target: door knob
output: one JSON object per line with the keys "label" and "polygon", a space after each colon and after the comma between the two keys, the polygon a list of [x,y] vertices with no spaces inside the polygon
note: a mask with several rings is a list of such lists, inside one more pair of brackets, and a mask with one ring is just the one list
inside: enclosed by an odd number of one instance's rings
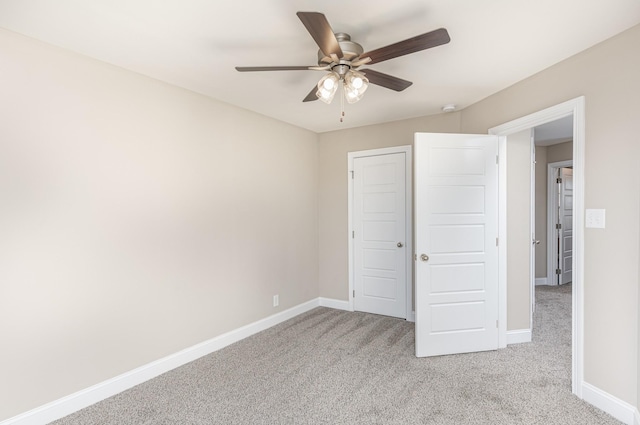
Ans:
{"label": "door knob", "polygon": [[540,240],[533,240],[532,243],[533,244],[537,245],[540,244]]}
{"label": "door knob", "polygon": [[403,247],[403,243],[402,242],[398,242],[397,245],[398,249],[399,248]]}
{"label": "door knob", "polygon": [[420,259],[425,262],[429,260],[429,259],[428,255],[424,254],[421,254]]}

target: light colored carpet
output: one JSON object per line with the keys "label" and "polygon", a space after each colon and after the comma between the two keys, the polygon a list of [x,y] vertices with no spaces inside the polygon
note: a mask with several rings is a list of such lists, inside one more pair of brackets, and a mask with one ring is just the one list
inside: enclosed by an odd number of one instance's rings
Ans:
{"label": "light colored carpet", "polygon": [[58,421],[55,425],[126,424],[164,425],[173,424],[491,424],[620,424],[614,419],[571,395],[570,371],[571,341],[571,288],[566,287],[538,287],[533,343],[514,345],[499,351],[418,359],[414,355],[414,328],[412,323],[380,316],[318,308],[198,360]]}

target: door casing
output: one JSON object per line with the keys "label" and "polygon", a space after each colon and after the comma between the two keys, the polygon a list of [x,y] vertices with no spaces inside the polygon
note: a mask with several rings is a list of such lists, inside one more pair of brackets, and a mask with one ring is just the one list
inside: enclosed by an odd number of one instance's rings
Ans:
{"label": "door casing", "polygon": [[348,258],[349,268],[348,272],[349,286],[349,310],[354,312],[354,300],[353,296],[354,288],[354,276],[355,272],[354,261],[354,241],[352,236],[354,228],[353,211],[353,205],[354,187],[352,175],[354,168],[354,162],[355,158],[385,155],[397,153],[405,153],[405,171],[406,177],[405,194],[406,204],[405,213],[406,233],[405,238],[406,266],[406,303],[407,321],[415,322],[415,314],[413,302],[413,253],[412,198],[413,194],[412,183],[412,148],[410,145],[402,146],[351,152],[348,153],[348,236]]}
{"label": "door casing", "polygon": [[583,398],[584,377],[584,221],[585,185],[585,97],[581,96],[489,129],[489,134],[503,136],[499,142],[499,277],[500,305],[499,347],[506,347],[507,341],[506,323],[507,319],[506,290],[507,262],[507,243],[506,214],[507,210],[506,187],[507,135],[523,131],[573,114],[574,210],[573,267],[572,310],[572,392],[581,399]]}

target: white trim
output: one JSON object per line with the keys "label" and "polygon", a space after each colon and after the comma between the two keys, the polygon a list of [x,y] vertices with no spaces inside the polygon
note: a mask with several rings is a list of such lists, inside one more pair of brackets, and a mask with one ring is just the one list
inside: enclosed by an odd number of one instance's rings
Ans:
{"label": "white trim", "polygon": [[634,425],[640,425],[640,411],[636,408],[634,416]]}
{"label": "white trim", "polygon": [[[569,166],[573,166],[573,160],[567,160],[547,164],[547,251],[547,275],[558,278],[555,272],[556,267],[554,259],[559,257],[557,244],[555,242],[555,227],[558,211],[558,200],[556,196],[557,192],[557,185],[555,181],[558,169]],[[553,285],[558,284],[552,280]]]}
{"label": "white trim", "polygon": [[349,311],[353,311],[352,304],[348,301],[334,299],[321,297],[319,299],[319,305],[322,307],[326,307],[339,310]]}
{"label": "white trim", "polygon": [[499,241],[498,254],[498,265],[499,269],[498,273],[499,303],[499,325],[498,348],[506,348],[507,344],[507,239],[507,137],[502,135],[499,139],[498,194],[498,227],[499,225],[498,234]]}
{"label": "white trim", "polygon": [[583,389],[582,392],[584,400],[601,410],[609,414],[620,421],[628,425],[633,425],[638,423],[638,410],[630,404],[588,383],[584,382],[582,384]]}
{"label": "white trim", "polygon": [[535,166],[536,162],[535,155],[535,145],[534,128],[529,129],[530,136],[530,171],[529,175],[530,181],[530,220],[529,224],[530,230],[530,238],[532,243],[529,246],[529,273],[530,299],[529,312],[530,316],[529,321],[529,328],[533,329],[533,317],[535,310],[535,280],[536,258],[535,253],[537,244],[536,246],[535,209],[536,204],[535,199],[535,179],[536,173]]}
{"label": "white trim", "polygon": [[0,425],[43,425],[68,415],[126,390],[199,358],[221,349],[234,343],[315,308],[321,305],[321,299],[317,298],[218,336],[155,361],[67,396],[0,422]]}
{"label": "white trim", "polygon": [[405,237],[406,257],[406,320],[415,321],[415,314],[413,310],[413,228],[412,214],[413,212],[412,166],[413,162],[412,155],[412,148],[410,145],[351,152],[348,153],[348,171],[347,175],[348,183],[348,230],[347,234],[348,242],[348,275],[349,277],[348,288],[350,311],[354,311],[353,295],[354,285],[354,263],[353,242],[352,233],[354,229],[353,220],[353,179],[351,174],[354,169],[354,159],[362,157],[378,156],[399,153],[405,153],[405,170],[406,182],[405,189],[406,209],[405,213],[406,233]]}
{"label": "white trim", "polygon": [[[489,129],[489,134],[504,136],[515,133],[568,116],[573,114],[573,134],[574,138],[573,149],[574,175],[574,221],[573,256],[572,325],[572,392],[582,399],[582,382],[584,374],[584,301],[583,297],[584,255],[584,237],[585,137],[585,98],[582,96],[565,102],[496,127]],[[506,197],[506,139],[503,150],[501,142],[500,157],[500,183]],[[506,239],[506,200],[504,205],[500,204],[500,236],[500,248]],[[500,279],[504,279],[500,287],[505,289],[501,297],[506,302],[506,249],[500,252],[501,270]],[[501,316],[500,321],[506,320],[506,303],[503,312],[502,306],[500,312]],[[502,231],[503,224],[505,227],[503,236]],[[504,180],[504,189],[502,186]]]}
{"label": "white trim", "polygon": [[543,278],[536,278],[535,281],[535,286],[538,286],[549,285],[547,276]]}
{"label": "white trim", "polygon": [[507,331],[507,345],[523,343],[527,343],[532,341],[532,333],[530,329],[522,329],[520,330],[515,330]]}
{"label": "white trim", "polygon": [[416,316],[415,311],[411,310],[407,316],[406,320],[409,322],[414,322],[415,324]]}

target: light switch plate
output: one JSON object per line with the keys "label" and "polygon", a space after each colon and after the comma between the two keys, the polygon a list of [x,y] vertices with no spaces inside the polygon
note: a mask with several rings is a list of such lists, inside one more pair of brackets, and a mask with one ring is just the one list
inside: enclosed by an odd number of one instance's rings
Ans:
{"label": "light switch plate", "polygon": [[585,220],[585,226],[588,228],[605,228],[605,209],[586,209]]}

